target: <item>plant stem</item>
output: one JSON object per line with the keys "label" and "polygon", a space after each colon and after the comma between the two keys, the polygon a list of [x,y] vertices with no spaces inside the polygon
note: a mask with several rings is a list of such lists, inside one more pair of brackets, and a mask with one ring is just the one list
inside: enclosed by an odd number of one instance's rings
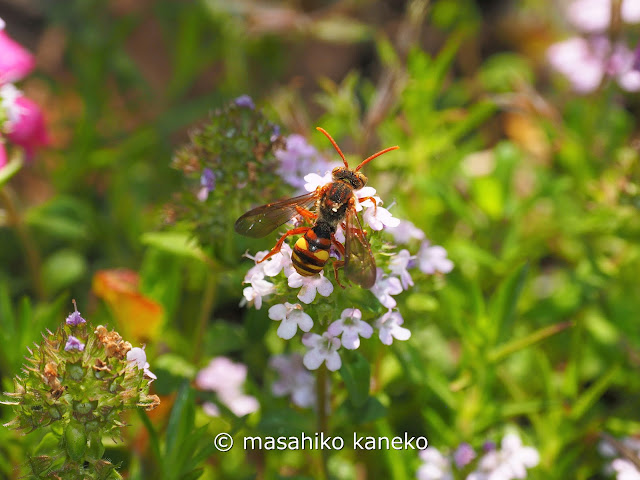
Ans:
{"label": "plant stem", "polygon": [[219,272],[217,272],[210,270],[207,275],[206,285],[203,294],[201,310],[195,334],[195,344],[193,361],[197,363],[201,354],[205,330],[208,320],[215,305],[216,296],[218,285]]}
{"label": "plant stem", "polygon": [[[318,433],[324,434],[328,433],[327,400],[328,391],[327,386],[328,375],[326,366],[323,363],[316,372],[316,404],[318,420],[317,429]],[[328,451],[322,449],[320,450],[321,456],[322,476],[321,478],[325,480],[329,478],[328,471]]]}
{"label": "plant stem", "polygon": [[16,207],[14,195],[10,188],[6,185],[0,189],[0,198],[6,207],[7,216],[9,225],[13,226],[20,240],[26,256],[27,265],[31,276],[34,290],[37,296],[40,300],[44,300],[45,296],[41,273],[41,259],[35,243],[21,217]]}

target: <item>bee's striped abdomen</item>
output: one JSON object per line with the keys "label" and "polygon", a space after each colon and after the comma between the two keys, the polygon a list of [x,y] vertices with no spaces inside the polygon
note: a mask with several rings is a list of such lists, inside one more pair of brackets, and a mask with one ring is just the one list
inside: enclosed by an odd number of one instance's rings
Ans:
{"label": "bee's striped abdomen", "polygon": [[315,227],[307,232],[304,236],[298,239],[294,246],[292,256],[292,262],[294,267],[299,274],[303,276],[312,276],[322,271],[329,257],[329,251],[331,243],[330,237],[324,235],[323,229],[317,229]]}

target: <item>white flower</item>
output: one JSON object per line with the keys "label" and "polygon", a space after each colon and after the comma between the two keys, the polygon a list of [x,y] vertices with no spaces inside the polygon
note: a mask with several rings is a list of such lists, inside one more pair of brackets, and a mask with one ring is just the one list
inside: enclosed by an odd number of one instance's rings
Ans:
{"label": "white flower", "polygon": [[290,395],[293,403],[298,406],[304,408],[313,406],[316,402],[315,389],[315,378],[304,366],[301,354],[292,354],[290,355],[277,355],[272,357],[269,361],[269,366],[279,374],[278,380],[273,383],[271,389],[272,393],[276,396]]}
{"label": "white flower", "polygon": [[391,345],[393,341],[393,338],[402,341],[408,340],[411,335],[411,331],[401,326],[404,322],[404,320],[399,312],[390,310],[377,320],[376,325],[379,330],[379,337],[382,343],[386,345]]}
{"label": "white flower", "polygon": [[451,460],[447,457],[443,456],[438,449],[430,446],[426,449],[419,452],[419,456],[425,462],[418,468],[417,475],[418,480],[453,480]]}
{"label": "white flower", "polygon": [[447,258],[447,251],[441,246],[430,246],[430,242],[426,241],[422,243],[422,244],[417,256],[419,263],[419,269],[423,272],[429,274],[434,274],[435,272],[448,273],[453,269],[453,262]]}
{"label": "white flower", "polygon": [[18,104],[17,100],[24,95],[16,86],[10,83],[5,84],[0,86],[0,107],[6,112],[7,120],[7,124],[3,126],[7,131],[11,131],[14,124],[16,124],[25,112],[25,109]]}
{"label": "white flower", "polygon": [[333,181],[331,171],[328,171],[323,177],[315,173],[312,173],[305,176],[304,177],[305,182],[304,187],[306,191],[311,192],[315,191],[319,187],[321,187]]}
{"label": "white flower", "polygon": [[364,338],[370,338],[373,332],[373,328],[368,323],[361,320],[362,315],[360,309],[346,308],[341,314],[341,318],[335,321],[328,327],[327,332],[333,336],[338,336],[342,334],[341,340],[342,344],[345,348],[353,350],[358,348],[360,344],[360,335]]}
{"label": "white flower", "polygon": [[415,257],[411,256],[408,250],[402,248],[402,250],[392,257],[391,257],[389,265],[391,273],[399,277],[401,281],[403,289],[405,290],[414,285],[414,283],[407,269],[410,263],[410,261],[415,259]]}
{"label": "white flower", "polygon": [[540,459],[538,451],[532,447],[527,447],[523,446],[520,438],[516,433],[510,433],[503,437],[500,450],[493,450],[488,452],[480,459],[477,471],[468,476],[468,480],[505,480],[524,479],[527,475],[526,469],[534,467],[538,464]]}
{"label": "white flower", "polygon": [[303,362],[306,368],[310,370],[316,370],[324,362],[328,370],[335,371],[341,367],[341,359],[337,351],[340,347],[341,343],[339,339],[332,336],[326,331],[322,336],[317,334],[309,333],[305,334],[302,339],[302,343],[309,348],[303,358]]}
{"label": "white flower", "polygon": [[[243,416],[253,412],[259,409],[259,403],[253,396],[245,395],[242,391],[242,387],[245,382],[247,374],[247,367],[241,363],[236,363],[225,357],[216,357],[210,361],[209,365],[198,372],[195,382],[198,388],[215,392],[219,400],[237,416]],[[213,416],[217,415],[218,411],[217,407],[213,404],[205,405],[205,412]]]}
{"label": "white flower", "polygon": [[324,276],[324,272],[308,277],[302,276],[296,272],[293,272],[288,278],[288,283],[289,287],[294,288],[302,287],[296,297],[306,304],[310,304],[315,298],[316,292],[325,297],[328,297],[333,291],[333,284]]}
{"label": "white flower", "polygon": [[[610,28],[612,7],[611,0],[574,0],[567,8],[567,18],[576,28],[584,32],[591,33],[603,32]],[[640,22],[640,3],[636,0],[622,0],[620,11],[622,21],[631,24]]]}
{"label": "white flower", "polygon": [[262,297],[274,293],[276,290],[275,285],[265,280],[264,279],[263,274],[257,273],[250,280],[251,286],[244,288],[243,293],[246,302],[254,302],[255,308],[259,310],[262,305]]}
{"label": "white flower", "polygon": [[397,295],[403,291],[401,283],[398,278],[389,276],[385,277],[381,268],[377,268],[377,278],[375,284],[370,290],[378,299],[383,306],[390,309],[396,307],[397,302],[391,295]]}
{"label": "white flower", "polygon": [[400,220],[392,216],[392,215],[388,210],[380,206],[368,208],[363,214],[363,221],[370,226],[372,230],[378,231],[383,229],[386,227],[396,227],[400,224]]}
{"label": "white flower", "polygon": [[280,251],[259,265],[263,265],[264,274],[270,277],[273,277],[277,275],[284,269],[285,275],[288,277],[294,270],[291,259],[292,249],[287,243],[283,243]]}
{"label": "white flower", "polygon": [[150,371],[149,368],[150,366],[146,358],[146,354],[143,348],[135,347],[127,352],[127,361],[135,365],[138,369],[142,369],[144,371],[144,375],[152,381],[157,379],[157,376]]}
{"label": "white flower", "polygon": [[640,472],[632,462],[626,459],[618,458],[612,461],[611,465],[612,469],[616,472],[616,480],[640,480]]}
{"label": "white flower", "polygon": [[283,304],[276,304],[269,308],[268,315],[272,320],[281,321],[277,331],[278,337],[285,339],[290,339],[296,334],[298,326],[303,332],[308,332],[313,326],[313,321],[311,317],[303,311],[300,304],[291,304],[287,302]]}

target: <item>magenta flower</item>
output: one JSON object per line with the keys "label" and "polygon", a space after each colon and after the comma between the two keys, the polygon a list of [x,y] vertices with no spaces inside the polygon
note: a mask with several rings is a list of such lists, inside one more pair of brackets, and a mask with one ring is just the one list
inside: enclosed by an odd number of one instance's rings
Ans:
{"label": "magenta flower", "polygon": [[328,370],[335,371],[341,367],[341,359],[337,351],[341,345],[340,340],[325,332],[322,336],[317,334],[309,333],[305,334],[302,339],[302,343],[309,348],[303,358],[303,362],[306,368],[310,370],[316,370],[324,362]]}
{"label": "magenta flower", "polygon": [[35,66],[35,60],[32,54],[19,44],[10,38],[4,30],[0,27],[0,52],[2,52],[0,56],[0,85],[17,81],[23,78],[33,70]]}
{"label": "magenta flower", "polygon": [[1,136],[0,137],[0,169],[6,165],[8,161],[8,158],[6,150],[3,142]]}
{"label": "magenta flower", "polygon": [[42,113],[38,105],[34,102],[21,94],[22,93],[11,84],[7,84],[0,87],[0,107],[4,109],[8,120],[5,124],[3,129],[6,134],[6,138],[13,143],[22,147],[25,151],[27,158],[31,158],[38,147],[45,146],[49,142]]}
{"label": "magenta flower", "polygon": [[348,349],[353,350],[358,348],[360,344],[360,335],[364,338],[370,338],[373,333],[373,328],[368,323],[361,320],[362,314],[359,309],[347,308],[341,314],[341,318],[335,321],[328,327],[327,332],[331,335],[336,337],[342,334],[341,341],[343,346]]}

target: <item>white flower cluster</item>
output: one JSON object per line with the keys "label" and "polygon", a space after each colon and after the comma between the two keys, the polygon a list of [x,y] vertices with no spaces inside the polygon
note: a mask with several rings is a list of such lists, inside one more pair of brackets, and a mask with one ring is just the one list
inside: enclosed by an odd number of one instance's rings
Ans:
{"label": "white flower cluster", "polygon": [[[390,233],[397,244],[405,244],[415,239],[422,242],[419,252],[413,257],[406,248],[390,257],[388,274],[378,267],[376,282],[370,290],[388,311],[374,322],[380,341],[389,346],[394,340],[408,340],[412,332],[401,326],[404,322],[394,297],[414,285],[409,269],[417,267],[425,274],[447,273],[453,269],[453,263],[447,257],[446,249],[439,246],[432,246],[425,239],[425,234],[410,222],[405,222],[393,217],[390,211],[381,206],[382,202],[373,187],[365,187],[355,192],[357,199],[356,210],[362,213],[363,222],[372,230],[377,231],[384,229]],[[356,308],[346,308],[323,334],[310,333],[314,325],[313,320],[300,303],[285,302],[270,306],[268,313],[270,319],[281,322],[276,333],[283,339],[292,339],[300,329],[304,334],[302,342],[308,349],[303,358],[303,365],[313,371],[324,363],[329,370],[334,371],[341,367],[341,359],[338,350],[342,347],[352,350],[359,347],[361,338],[370,338],[375,330],[370,323],[362,320],[362,312]],[[280,252],[261,262],[269,252],[263,251],[249,257],[257,263],[245,274],[244,283],[249,285],[243,289],[243,304],[252,303],[257,310],[263,305],[263,298],[277,292],[277,286],[270,279],[284,272],[289,288],[299,289],[296,297],[303,304],[310,305],[318,295],[329,297],[335,288],[323,271],[313,276],[301,276],[293,267],[291,258],[292,248],[284,243]],[[323,176],[312,174],[305,176],[305,189],[310,192],[332,181],[331,172]],[[344,242],[344,234],[340,227],[335,236],[339,242]]]}
{"label": "white flower cluster", "polygon": [[[606,469],[606,473],[611,474],[615,473],[616,480],[640,480],[640,470],[637,466],[640,461],[640,438],[626,437],[619,441],[622,447],[624,447],[629,455],[629,458],[614,458]],[[611,458],[616,457],[619,453],[614,445],[605,440],[599,444],[599,451],[603,456]],[[635,455],[635,462],[631,460],[631,455]]]}
{"label": "white flower cluster", "polygon": [[[534,447],[523,446],[519,435],[515,433],[510,433],[504,436],[499,450],[492,444],[488,444],[484,447],[485,452],[476,462],[474,470],[466,475],[465,480],[508,480],[525,479],[527,475],[527,469],[537,466],[540,460],[538,451]],[[472,461],[476,460],[476,452],[467,444],[461,444],[452,457],[443,455],[440,451],[431,446],[420,452],[420,457],[424,462],[417,471],[417,480],[454,480],[454,478],[462,478],[460,472],[469,468]]]}

